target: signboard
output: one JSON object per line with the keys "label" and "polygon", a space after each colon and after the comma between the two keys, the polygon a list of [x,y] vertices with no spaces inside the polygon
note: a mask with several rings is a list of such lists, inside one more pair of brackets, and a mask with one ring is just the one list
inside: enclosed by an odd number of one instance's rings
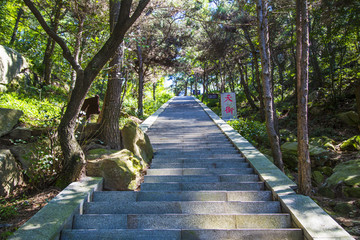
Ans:
{"label": "signboard", "polygon": [[236,103],[236,97],[235,93],[222,93],[221,96],[221,105],[222,119],[227,120],[237,118]]}
{"label": "signboard", "polygon": [[218,94],[207,94],[208,99],[218,99]]}

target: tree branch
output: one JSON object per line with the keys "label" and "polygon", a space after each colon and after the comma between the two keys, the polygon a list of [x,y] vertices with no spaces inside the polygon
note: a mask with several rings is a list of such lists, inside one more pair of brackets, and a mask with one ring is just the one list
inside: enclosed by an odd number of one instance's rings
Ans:
{"label": "tree branch", "polygon": [[23,0],[26,5],[31,11],[38,21],[47,34],[56,42],[57,42],[62,49],[63,51],[63,55],[69,62],[76,72],[82,68],[72,55],[64,40],[53,31],[48,25],[41,14],[32,2],[31,0]]}

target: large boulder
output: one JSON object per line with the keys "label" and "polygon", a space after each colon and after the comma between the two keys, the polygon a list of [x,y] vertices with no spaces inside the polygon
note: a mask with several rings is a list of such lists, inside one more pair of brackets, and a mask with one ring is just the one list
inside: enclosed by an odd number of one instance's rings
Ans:
{"label": "large boulder", "polygon": [[360,124],[359,115],[354,111],[348,111],[350,112],[341,113],[337,115],[342,122],[349,126],[355,127],[359,125]]}
{"label": "large boulder", "polygon": [[[297,152],[298,142],[287,142],[281,145],[281,149],[283,154],[283,160],[287,166],[293,169],[297,168]],[[311,145],[309,145],[309,149],[310,157],[312,157],[312,163],[313,167],[319,166],[323,166],[327,160],[327,158],[325,157],[328,152],[327,150],[317,146]]]}
{"label": "large boulder", "polygon": [[136,157],[133,153],[126,149],[120,150],[122,151],[103,149],[94,149],[89,151],[86,157],[87,158],[86,169],[86,175],[96,177],[104,177],[104,189],[109,190],[115,191],[124,190],[133,190],[137,189],[140,184],[141,174],[144,169],[140,159]]}
{"label": "large boulder", "polygon": [[4,197],[5,196],[9,195],[14,189],[16,187],[22,184],[23,182],[23,176],[19,167],[14,157],[11,153],[10,150],[0,149],[0,196]]}
{"label": "large boulder", "polygon": [[335,196],[337,191],[341,190],[340,194],[346,196],[351,197],[360,198],[360,159],[356,159],[358,160],[353,160],[346,162],[338,164],[334,169],[334,173],[326,180],[325,186],[320,190],[325,193],[331,193],[326,195]]}
{"label": "large boulder", "polygon": [[142,159],[146,164],[150,163],[153,157],[153,149],[148,136],[133,122],[129,122],[121,129],[122,143],[125,149],[127,149],[132,152],[138,157]]}
{"label": "large boulder", "polygon": [[9,133],[14,127],[18,122],[20,118],[23,114],[23,112],[19,110],[15,110],[11,109],[0,108],[0,137]]}
{"label": "large boulder", "polygon": [[6,89],[6,85],[10,83],[22,70],[28,68],[28,64],[26,60],[23,56],[12,49],[4,46],[0,45],[0,92],[5,90]]}

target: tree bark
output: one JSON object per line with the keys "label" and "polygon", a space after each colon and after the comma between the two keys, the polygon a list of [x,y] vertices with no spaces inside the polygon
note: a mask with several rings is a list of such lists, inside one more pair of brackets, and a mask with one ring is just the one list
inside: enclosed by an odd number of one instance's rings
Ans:
{"label": "tree bark", "polygon": [[[121,110],[121,97],[123,81],[122,78],[122,67],[123,49],[121,44],[117,50],[115,55],[112,59],[109,64],[110,72],[108,76],[107,90],[105,95],[104,104],[98,120],[100,127],[99,131],[100,133],[100,139],[103,140],[106,145],[113,149],[121,149],[121,136],[119,126],[119,121]],[[120,5],[120,1],[110,0],[109,4],[110,4],[110,31],[112,34],[119,15]]]}
{"label": "tree bark", "polygon": [[137,45],[137,52],[139,64],[139,68],[138,72],[139,76],[138,95],[138,113],[139,117],[142,117],[143,115],[143,96],[144,78],[144,71],[142,54],[142,50],[140,46],[141,45]]}
{"label": "tree bark", "polygon": [[245,39],[246,39],[250,47],[252,56],[253,58],[253,64],[255,68],[255,81],[257,85],[257,87],[256,89],[259,95],[259,103],[260,109],[259,107],[260,112],[260,116],[261,122],[264,122],[265,120],[265,112],[264,99],[260,77],[260,73],[258,61],[258,54],[256,49],[251,39],[250,34],[248,28],[248,26],[242,26],[242,28],[244,32]]}
{"label": "tree bark", "polygon": [[[48,37],[47,44],[44,56],[43,63],[44,68],[43,75],[44,82],[46,85],[50,85],[51,83],[52,63],[53,65],[52,56],[54,52],[56,42],[50,37]],[[52,15],[54,16],[54,20],[52,22],[52,27],[51,25],[52,30],[56,33],[58,29],[61,15],[61,11],[63,4],[62,0],[61,0],[56,3],[56,5],[54,9],[53,8]]]}
{"label": "tree bark", "polygon": [[359,121],[358,126],[360,132],[360,79],[355,80],[358,81],[354,84],[356,84],[355,87],[356,85],[355,92],[356,98],[357,112],[359,117]]}
{"label": "tree bark", "polygon": [[298,176],[299,190],[300,194],[311,195],[311,164],[309,152],[308,125],[308,118],[307,120],[308,112],[308,83],[309,49],[309,36],[308,13],[308,7],[307,0],[296,0],[296,8],[297,42],[297,89],[298,99],[297,122],[298,153]]}
{"label": "tree bark", "polygon": [[257,110],[258,109],[253,100],[251,96],[247,82],[245,81],[243,69],[241,65],[239,66],[240,74],[240,80],[241,84],[243,87],[245,94],[246,97],[250,105],[253,110]]}
{"label": "tree bark", "polygon": [[266,0],[258,0],[257,3],[258,27],[258,31],[260,47],[260,52],[262,67],[262,78],[264,99],[266,123],[267,131],[270,142],[273,157],[275,165],[282,171],[284,171],[284,168],[282,158],[282,154],[280,148],[280,139],[275,127],[276,119],[272,88],[271,75],[270,59],[269,36],[268,28],[267,13],[268,5]]}
{"label": "tree bark", "polygon": [[150,0],[140,0],[134,11],[131,11],[132,4],[132,0],[122,0],[118,19],[113,32],[103,46],[92,58],[84,70],[72,54],[65,41],[49,27],[40,13],[31,0],[23,0],[34,15],[47,34],[55,40],[63,50],[63,55],[77,73],[77,79],[65,112],[62,118],[58,129],[61,147],[63,154],[62,165],[63,167],[58,182],[61,186],[65,186],[70,182],[77,178],[84,163],[84,155],[82,150],[75,138],[74,132],[77,118],[86,95],[92,83],[105,64],[114,56],[126,33],[140,15]]}

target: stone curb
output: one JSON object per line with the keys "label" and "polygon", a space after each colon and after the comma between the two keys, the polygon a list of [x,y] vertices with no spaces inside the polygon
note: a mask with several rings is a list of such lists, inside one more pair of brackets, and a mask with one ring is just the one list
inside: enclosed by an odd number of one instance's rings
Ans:
{"label": "stone curb", "polygon": [[22,239],[30,240],[48,240],[59,239],[61,230],[72,226],[72,219],[75,213],[82,213],[83,203],[91,200],[93,191],[102,190],[103,179],[101,178],[88,177],[78,182],[74,182],[69,185],[45,206],[24,224],[8,239],[13,240],[24,240]]}
{"label": "stone curb", "polygon": [[292,215],[293,224],[303,230],[305,239],[313,240],[328,239],[354,239],[332,218],[309,197],[297,194],[293,190],[298,186],[291,180],[261,153],[251,144],[229,125],[198,99],[194,98],[219,128],[242,154],[254,169],[254,170],[265,183],[267,187],[271,190],[275,199],[279,200],[284,210]]}
{"label": "stone curb", "polygon": [[156,120],[161,113],[167,108],[169,104],[173,99],[173,98],[167,102],[162,105],[155,113],[150,116],[139,126],[142,131],[146,133],[146,132]]}

